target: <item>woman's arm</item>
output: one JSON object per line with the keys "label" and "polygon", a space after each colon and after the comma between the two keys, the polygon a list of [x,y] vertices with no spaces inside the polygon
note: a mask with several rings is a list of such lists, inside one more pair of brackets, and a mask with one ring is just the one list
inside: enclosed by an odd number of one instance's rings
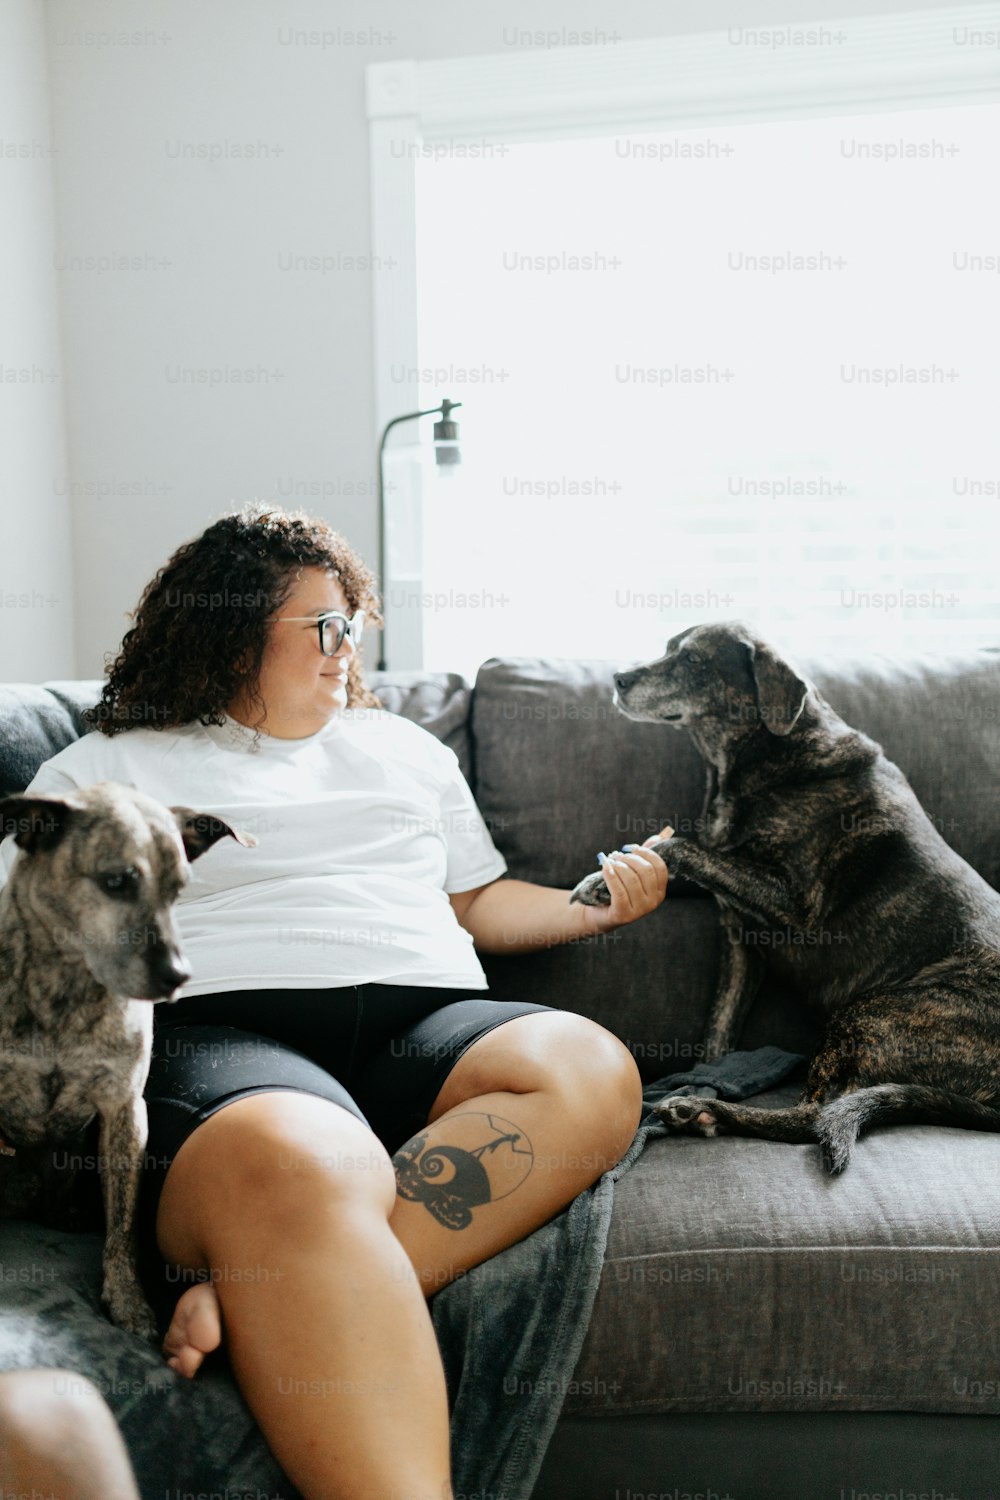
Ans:
{"label": "woman's arm", "polygon": [[[472,936],[477,950],[495,954],[514,954],[555,946],[611,930],[640,918],[660,905],[667,891],[667,868],[661,857],[643,846],[635,846],[629,854],[616,852],[602,866],[612,898],[609,907],[591,907],[569,903],[570,891],[502,877],[485,886],[450,896],[458,921]],[[654,843],[671,834],[667,828],[646,842]]]}

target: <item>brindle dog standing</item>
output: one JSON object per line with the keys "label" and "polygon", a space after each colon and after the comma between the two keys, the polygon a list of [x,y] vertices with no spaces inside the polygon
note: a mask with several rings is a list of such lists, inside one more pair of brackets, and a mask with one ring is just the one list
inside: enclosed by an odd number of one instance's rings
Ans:
{"label": "brindle dog standing", "polygon": [[[765,971],[791,986],[829,1018],[799,1105],[775,1110],[692,1097],[666,1098],[655,1109],[676,1130],[711,1136],[719,1130],[790,1142],[820,1141],[824,1165],[833,1173],[844,1169],[862,1127],[904,1120],[1000,1131],[1000,896],[938,835],[903,775],[876,743],[841,720],[818,691],[757,635],[738,623],[693,627],[670,640],[663,658],[615,675],[615,703],[629,718],[686,727],[709,765],[700,842],[676,837],[653,846],[673,874],[686,875],[711,891],[719,905],[724,938],[721,980],[707,1030],[706,1055],[715,1058],[733,1046]],[[607,905],[610,898],[601,872],[577,885],[570,900]]]}
{"label": "brindle dog standing", "polygon": [[155,1342],[158,1328],[137,1279],[134,1216],[147,1138],[147,1117],[143,1091],[149,1068],[153,1029],[152,1002],[169,999],[191,974],[182,955],[171,906],[189,879],[188,866],[224,835],[252,848],[257,839],[233,829],[220,818],[185,807],[167,808],[149,796],[112,781],[60,796],[33,794],[0,799],[0,836],[11,834],[20,851],[0,892],[0,1135],[11,1158],[0,1161],[0,1217],[18,1216],[25,1185],[17,1181],[21,1157],[46,1187],[64,1194],[71,1171],[55,1183],[38,1148],[49,1142],[76,1141],[95,1116],[100,1116],[98,1168],[103,1191],[106,1231],[102,1296],[116,1325]]}

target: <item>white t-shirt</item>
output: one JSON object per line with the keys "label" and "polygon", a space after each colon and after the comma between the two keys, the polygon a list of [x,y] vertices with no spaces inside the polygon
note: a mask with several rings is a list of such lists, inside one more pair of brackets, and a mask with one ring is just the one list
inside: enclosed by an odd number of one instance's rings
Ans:
{"label": "white t-shirt", "polygon": [[[53,793],[106,780],[123,782],[165,803],[211,812],[258,838],[254,849],[222,837],[191,866],[191,877],[174,910],[191,977],[181,993],[186,997],[232,989],[333,987],[373,982],[486,990],[487,982],[469,934],[458,922],[447,896],[486,885],[507,872],[507,862],[496,848],[453,752],[429,731],[389,711],[362,708],[341,710],[317,733],[295,741],[262,734],[254,751],[252,732],[227,715],[225,727],[198,723],[161,731],[140,728],[109,737],[93,730],[43,763],[27,791]],[[0,841],[0,883],[21,852],[11,837]]]}

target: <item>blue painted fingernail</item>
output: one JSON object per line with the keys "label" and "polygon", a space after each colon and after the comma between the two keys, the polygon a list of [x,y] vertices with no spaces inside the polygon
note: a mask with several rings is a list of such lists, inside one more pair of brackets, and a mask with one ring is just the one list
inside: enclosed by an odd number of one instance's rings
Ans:
{"label": "blue painted fingernail", "polygon": [[630,852],[636,847],[635,844],[624,844],[622,847],[622,852]]}
{"label": "blue painted fingernail", "polygon": [[599,865],[603,866],[608,856],[603,852],[597,852],[597,858]]}

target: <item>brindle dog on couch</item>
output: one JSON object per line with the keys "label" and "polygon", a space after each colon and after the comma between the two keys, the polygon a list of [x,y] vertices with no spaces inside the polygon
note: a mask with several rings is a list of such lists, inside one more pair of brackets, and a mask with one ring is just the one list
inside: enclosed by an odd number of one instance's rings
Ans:
{"label": "brindle dog on couch", "polygon": [[[720,983],[707,1030],[706,1055],[715,1058],[732,1048],[766,970],[826,1014],[827,1027],[798,1106],[773,1109],[688,1097],[664,1098],[655,1110],[675,1130],[711,1136],[720,1130],[789,1142],[819,1141],[827,1170],[843,1171],[860,1130],[871,1124],[908,1121],[1000,1131],[1000,897],[938,834],[903,775],[874,741],[844,723],[814,687],[757,635],[741,624],[711,624],[682,631],[657,661],[614,674],[616,705],[632,720],[672,723],[688,730],[709,766],[700,842],[676,837],[654,845],[672,875],[683,874],[707,888],[719,904],[724,939]],[[580,881],[570,900],[607,905],[608,889],[600,872]]]}
{"label": "brindle dog on couch", "polygon": [[[147,1113],[143,1092],[149,1068],[153,1034],[152,1003],[170,1000],[191,974],[181,952],[173,907],[189,876],[188,866],[226,835],[251,848],[258,842],[211,813],[166,806],[132,787],[111,781],[61,794],[23,794],[0,799],[0,837],[11,835],[19,850],[0,898],[0,1218],[36,1212],[47,1222],[92,1225],[94,1203],[76,1190],[88,1161],[78,1151],[89,1143],[91,1123],[99,1120],[97,1169],[103,1196],[105,1231],[103,1300],[118,1326],[156,1343],[158,1328],[137,1276],[134,1218],[147,1140]],[[51,1153],[50,1143],[67,1145],[69,1152]]]}

